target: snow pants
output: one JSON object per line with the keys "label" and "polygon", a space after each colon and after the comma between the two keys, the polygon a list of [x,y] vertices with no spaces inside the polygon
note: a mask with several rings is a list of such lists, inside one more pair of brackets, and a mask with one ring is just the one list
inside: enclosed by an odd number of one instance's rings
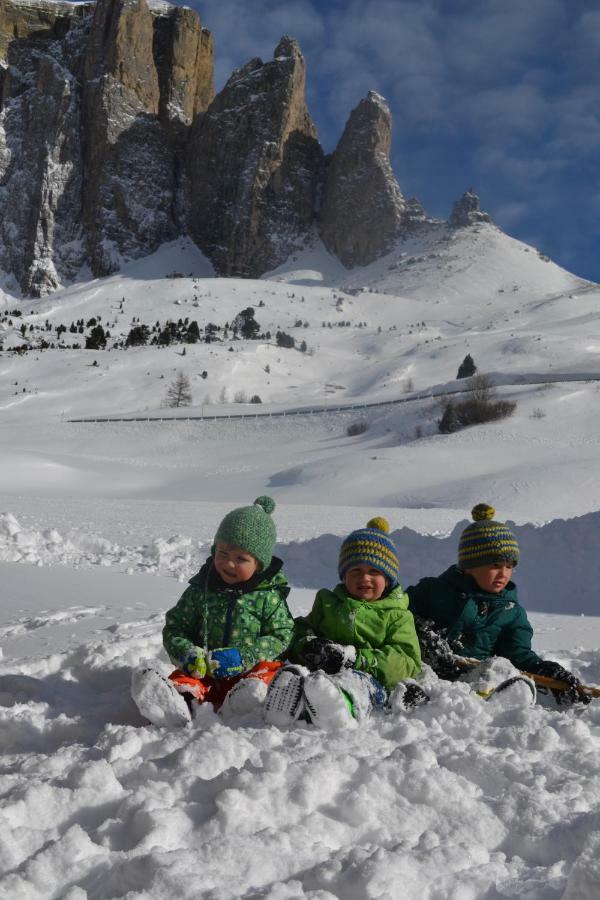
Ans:
{"label": "snow pants", "polygon": [[184,695],[191,695],[198,703],[211,702],[216,711],[221,707],[228,693],[239,681],[247,679],[258,679],[269,685],[273,679],[277,671],[282,667],[283,663],[276,661],[261,660],[254,667],[240,675],[231,677],[215,678],[208,676],[198,678],[188,675],[178,668],[170,674],[169,678],[175,685],[180,693]]}

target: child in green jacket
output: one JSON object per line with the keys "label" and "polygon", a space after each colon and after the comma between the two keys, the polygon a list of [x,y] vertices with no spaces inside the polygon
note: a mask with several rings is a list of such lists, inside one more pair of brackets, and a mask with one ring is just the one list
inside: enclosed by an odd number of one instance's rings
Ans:
{"label": "child in green jacket", "polygon": [[[332,590],[318,590],[311,613],[296,620],[290,658],[301,665],[289,666],[277,673],[268,691],[265,708],[266,720],[279,725],[301,718],[322,727],[341,725],[366,716],[374,706],[384,706],[388,693],[400,682],[418,673],[421,667],[420,652],[412,615],[408,610],[408,600],[398,582],[398,560],[396,550],[389,536],[389,526],[384,518],[374,518],[364,528],[354,531],[343,541],[338,562],[339,584]],[[417,685],[412,685],[413,701],[419,693],[421,701],[428,699]]]}
{"label": "child in green jacket", "polygon": [[[564,681],[570,686],[568,691],[554,692],[557,703],[568,704],[579,701],[589,702],[589,698],[577,691],[580,680],[556,662],[541,659],[531,646],[533,631],[524,608],[519,603],[516,586],[510,577],[519,560],[519,547],[514,533],[503,523],[494,520],[495,509],[487,504],[479,504],[472,509],[473,523],[465,528],[459,542],[457,563],[437,577],[427,577],[407,589],[411,609],[414,614],[424,660],[441,678],[467,680],[489,690],[494,688],[494,669],[505,680],[516,681],[520,670]],[[490,661],[467,676],[464,659]],[[509,661],[514,668],[503,665],[499,657]],[[530,681],[531,692],[535,698],[535,688]]]}
{"label": "child in green jacket", "polygon": [[276,505],[270,497],[259,497],[252,506],[237,508],[226,515],[217,530],[211,554],[197,575],[193,577],[175,607],[167,612],[163,636],[164,649],[177,669],[166,679],[153,667],[143,667],[133,672],[132,695],[141,713],[154,724],[184,724],[190,720],[191,702],[211,702],[215,708],[242,713],[264,700],[268,685],[281,664],[277,659],[287,648],[293,633],[293,620],[286,601],[290,589],[283,573],[281,560],[272,555],[276,539],[275,524],[270,516]]}

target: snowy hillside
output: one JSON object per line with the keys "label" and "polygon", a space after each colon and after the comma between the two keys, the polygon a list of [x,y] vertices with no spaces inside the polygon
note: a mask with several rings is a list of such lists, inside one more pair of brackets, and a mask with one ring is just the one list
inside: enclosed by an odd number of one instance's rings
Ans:
{"label": "snowy hillside", "polygon": [[[333,584],[340,537],[376,513],[388,517],[398,548],[404,585],[453,563],[457,539],[474,502],[491,501],[501,518],[515,522],[523,557],[516,577],[536,628],[534,647],[600,685],[600,621],[595,589],[600,573],[596,538],[600,513],[600,288],[571,275],[489,225],[451,232],[442,226],[424,240],[407,242],[367,269],[347,271],[317,244],[263,280],[219,280],[192,244],[180,241],[108,278],[82,282],[35,302],[2,294],[0,316],[0,572],[4,589],[0,634],[0,895],[11,900],[143,900],[257,898],[471,900],[516,897],[532,900],[594,900],[600,894],[599,835],[600,700],[584,710],[558,712],[548,697],[534,710],[486,704],[463,687],[434,684],[431,704],[405,715],[382,715],[352,731],[328,736],[306,725],[282,731],[254,719],[229,721],[206,710],[190,727],[172,733],[145,725],[127,694],[131,666],[148,657],[169,668],[159,639],[164,616],[208,552],[217,524],[228,509],[266,492],[276,499],[279,546],[292,586],[290,605],[297,614],[309,609],[316,587]],[[440,394],[465,388],[455,373],[466,353],[498,384],[498,396],[518,403],[512,418],[446,435],[439,434]],[[151,340],[181,319],[180,334],[197,321],[201,340],[122,348],[131,329],[146,324]],[[165,392],[180,371],[190,380],[193,406],[165,411]],[[230,327],[240,312],[252,306],[263,339],[239,340]],[[82,349],[98,323],[110,333],[105,349]],[[158,421],[75,422],[71,419],[125,416]],[[277,331],[294,337],[295,347],[276,346]],[[346,430],[359,422],[366,427],[352,437]]]}
{"label": "snowy hillside", "polygon": [[[55,495],[61,484],[76,483],[78,493],[160,497],[168,495],[224,502],[268,487],[280,502],[305,503],[326,495],[328,504],[455,510],[440,527],[452,526],[483,495],[517,521],[545,521],[600,509],[600,488],[596,473],[600,363],[600,288],[576,278],[489,224],[455,231],[440,226],[438,237],[399,245],[394,253],[364,270],[346,271],[317,244],[304,257],[264,280],[211,279],[209,266],[191,243],[179,242],[109,278],[83,283],[33,302],[4,297],[0,393],[3,427],[10,429],[0,481],[9,494]],[[511,419],[446,436],[438,435],[439,401],[428,395],[465,388],[454,376],[466,353],[502,386],[499,395],[518,403]],[[166,390],[180,371],[189,377],[193,404],[176,415],[227,416],[394,401],[388,406],[290,419],[121,426],[68,424],[68,419],[97,416],[162,416]],[[198,323],[200,342],[115,349],[135,326],[146,325],[154,341],[169,322]],[[263,339],[236,340],[230,327],[239,313],[251,305]],[[74,345],[83,348],[97,319],[110,334],[105,350],[69,349]],[[276,346],[277,331],[295,339],[295,348]],[[348,438],[347,427],[364,420],[368,431]],[[68,349],[38,349],[42,342],[66,345]],[[205,343],[205,329],[213,325],[215,341]],[[21,354],[7,348],[24,345],[32,348]],[[361,278],[371,289],[358,290]]]}

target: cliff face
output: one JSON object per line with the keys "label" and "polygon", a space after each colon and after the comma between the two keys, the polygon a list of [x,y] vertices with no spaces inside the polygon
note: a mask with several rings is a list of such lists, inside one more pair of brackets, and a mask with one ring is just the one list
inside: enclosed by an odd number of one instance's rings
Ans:
{"label": "cliff face", "polygon": [[332,156],[328,167],[320,228],[321,237],[326,246],[348,267],[368,264],[386,252],[392,240],[401,233],[406,211],[406,205],[390,165],[389,158],[391,139],[391,116],[385,100],[373,91],[352,112],[341,139]]}
{"label": "cliff face", "polygon": [[163,242],[188,232],[222,275],[257,276],[278,265],[308,240],[317,222],[325,245],[348,266],[365,264],[385,252],[393,239],[427,220],[417,201],[405,202],[389,165],[390,115],[384,100],[372,92],[353,112],[335,153],[327,165],[304,99],[305,63],[297,42],[283,37],[269,62],[253,59],[234,73],[217,97],[213,93],[213,40],[193,10],[156,0],[107,0],[78,4],[40,0],[0,0],[0,266],[27,295],[41,295],[72,279],[84,265],[96,276],[108,275],[125,259],[150,254]]}
{"label": "cliff face", "polygon": [[0,53],[2,101],[0,120],[0,262],[5,271],[13,273],[23,292],[34,295],[47,292],[71,277],[87,262],[96,276],[111,272],[124,256],[141,256],[182,231],[180,162],[191,120],[207,106],[213,96],[212,41],[193,11],[163,5],[152,11],[143,0],[101,0],[96,4],[41,3],[27,6],[0,0]]}
{"label": "cliff face", "polygon": [[323,154],[304,101],[305,65],[297,42],[284,37],[275,50],[274,59],[267,63],[254,59],[234,73],[193,130],[188,149],[188,166],[193,204],[189,221],[190,232],[200,247],[211,259],[220,273],[256,276],[282,262],[298,244],[313,221],[317,189],[321,177]]}

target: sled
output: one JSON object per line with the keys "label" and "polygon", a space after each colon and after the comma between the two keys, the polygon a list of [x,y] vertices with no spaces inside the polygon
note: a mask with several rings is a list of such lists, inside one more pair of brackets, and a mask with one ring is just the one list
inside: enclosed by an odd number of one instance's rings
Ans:
{"label": "sled", "polygon": [[[567,682],[549,677],[528,672],[524,670],[520,673],[530,679],[538,686],[551,690],[560,691],[567,691],[571,687]],[[577,693],[593,698],[600,698],[600,688],[587,685],[581,684],[577,686]],[[480,664],[483,660],[456,656],[453,660],[457,665],[466,668],[473,667]]]}

